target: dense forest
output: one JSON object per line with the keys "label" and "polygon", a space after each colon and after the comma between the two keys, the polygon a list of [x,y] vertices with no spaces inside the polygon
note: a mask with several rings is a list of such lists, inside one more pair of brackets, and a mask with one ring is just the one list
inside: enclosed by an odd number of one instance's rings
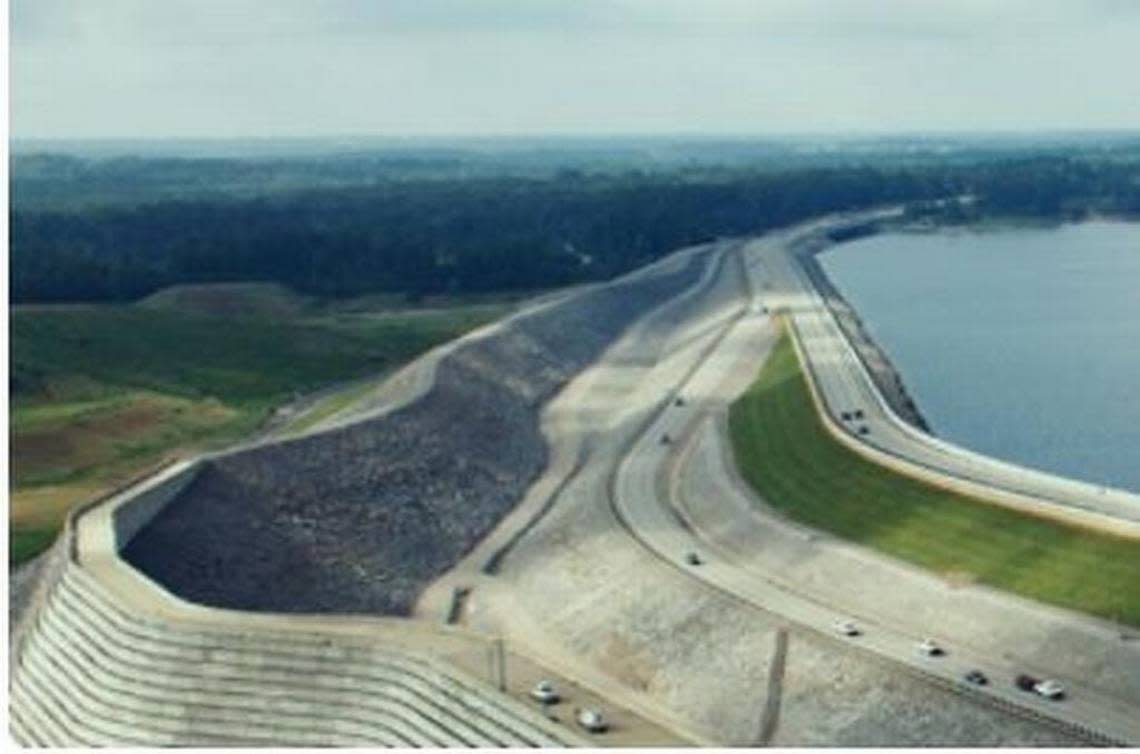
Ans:
{"label": "dense forest", "polygon": [[682,245],[722,236],[753,233],[831,211],[968,194],[978,199],[951,221],[997,214],[1060,218],[1091,212],[1140,214],[1140,162],[1135,144],[1108,150],[1084,148],[962,152],[943,158],[928,150],[917,159],[875,154],[874,159],[786,160],[700,162],[687,159],[638,163],[636,156],[538,159],[529,153],[499,162],[447,152],[251,160],[212,157],[120,159],[30,155],[14,158],[11,221],[11,298],[13,302],[128,301],[173,284],[227,281],[274,281],[304,292],[332,297],[392,291],[414,298],[426,294],[538,288],[611,277]]}

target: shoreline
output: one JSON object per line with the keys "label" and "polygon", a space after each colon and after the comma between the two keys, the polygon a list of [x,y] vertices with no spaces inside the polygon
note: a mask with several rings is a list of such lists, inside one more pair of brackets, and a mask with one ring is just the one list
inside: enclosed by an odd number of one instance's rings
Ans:
{"label": "shoreline", "polygon": [[[943,224],[923,218],[893,218],[849,221],[821,230],[816,230],[793,241],[789,251],[837,322],[840,330],[871,378],[875,388],[894,414],[906,424],[941,443],[945,440],[927,422],[916,400],[908,391],[899,371],[894,367],[888,354],[867,331],[857,309],[844,297],[816,257],[845,243],[881,235],[983,237],[1005,232],[1037,229],[1054,231],[1069,227],[1089,224],[1140,225],[1140,216],[1123,213],[1092,213],[1078,218],[1034,218],[1030,219],[1001,217],[959,224]],[[1084,475],[1078,471],[1059,469],[1038,461],[1016,460],[1010,455],[974,450],[960,440],[950,440],[950,444],[991,460],[1088,486],[1090,495],[1119,494],[1129,497],[1137,495],[1140,491],[1126,481]]]}
{"label": "shoreline", "polygon": [[865,225],[819,232],[798,240],[793,245],[793,254],[835,318],[844,335],[871,376],[876,387],[894,413],[906,423],[931,436],[937,436],[924,417],[886,352],[868,333],[857,311],[842,295],[816,259],[817,255],[842,243],[882,232],[883,228],[879,222]]}

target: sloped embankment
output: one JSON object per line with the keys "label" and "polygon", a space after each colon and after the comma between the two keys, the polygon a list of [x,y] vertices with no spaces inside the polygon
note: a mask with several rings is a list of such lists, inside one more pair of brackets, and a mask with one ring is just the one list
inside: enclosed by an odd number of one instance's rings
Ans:
{"label": "sloped embankment", "polygon": [[123,552],[128,561],[184,599],[220,607],[281,612],[408,613],[420,591],[468,552],[516,503],[545,464],[547,449],[538,424],[541,405],[590,362],[640,315],[697,282],[711,254],[701,252],[671,271],[650,271],[588,292],[517,319],[490,335],[460,347],[440,360],[434,386],[419,400],[386,416],[292,441],[244,450],[207,461],[196,479],[131,540]]}

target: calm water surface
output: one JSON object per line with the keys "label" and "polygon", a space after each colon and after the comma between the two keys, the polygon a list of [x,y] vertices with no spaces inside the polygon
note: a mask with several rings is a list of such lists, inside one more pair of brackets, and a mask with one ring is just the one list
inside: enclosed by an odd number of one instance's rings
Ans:
{"label": "calm water surface", "polygon": [[1091,222],[1050,229],[882,235],[838,246],[818,258],[827,273],[859,313],[871,335],[885,349],[935,433],[955,443],[1006,460],[1105,485],[1140,492],[1140,224]]}

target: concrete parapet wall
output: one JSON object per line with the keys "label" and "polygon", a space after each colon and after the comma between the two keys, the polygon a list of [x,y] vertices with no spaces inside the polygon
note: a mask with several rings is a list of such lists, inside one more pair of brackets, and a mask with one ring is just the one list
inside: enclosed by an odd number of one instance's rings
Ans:
{"label": "concrete parapet wall", "polygon": [[148,524],[165,506],[179,494],[194,480],[201,469],[200,462],[179,463],[167,469],[151,480],[128,503],[117,506],[112,515],[116,548],[121,551],[134,537],[138,531]]}

